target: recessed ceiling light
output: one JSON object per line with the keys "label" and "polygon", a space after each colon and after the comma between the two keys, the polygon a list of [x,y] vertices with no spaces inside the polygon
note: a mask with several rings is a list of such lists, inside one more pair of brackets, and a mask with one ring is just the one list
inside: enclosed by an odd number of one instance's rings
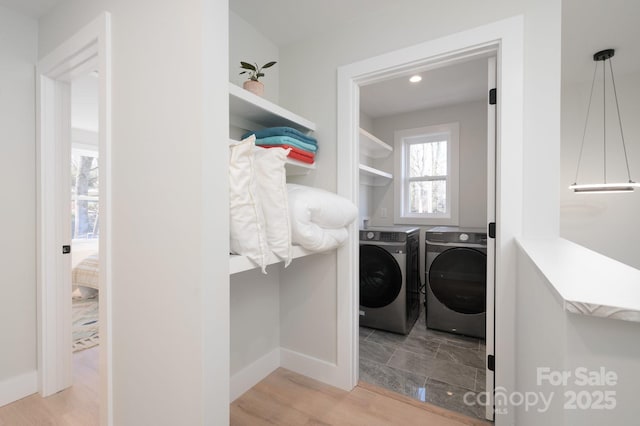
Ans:
{"label": "recessed ceiling light", "polygon": [[416,83],[421,81],[422,79],[423,78],[419,75],[415,75],[411,77],[410,77],[409,81],[412,83]]}

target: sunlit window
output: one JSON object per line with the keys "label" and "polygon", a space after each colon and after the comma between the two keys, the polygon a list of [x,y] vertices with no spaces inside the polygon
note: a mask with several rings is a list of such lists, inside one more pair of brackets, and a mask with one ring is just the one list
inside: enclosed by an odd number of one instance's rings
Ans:
{"label": "sunlit window", "polygon": [[457,203],[458,123],[449,124],[401,131],[396,133],[396,153],[398,157],[396,175],[400,177],[396,190],[399,194],[399,202],[397,202],[396,223],[430,224],[457,224]]}

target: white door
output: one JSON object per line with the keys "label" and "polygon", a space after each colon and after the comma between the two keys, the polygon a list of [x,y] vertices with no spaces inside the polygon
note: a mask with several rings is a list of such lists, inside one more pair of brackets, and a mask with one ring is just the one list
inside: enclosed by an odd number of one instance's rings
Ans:
{"label": "white door", "polygon": [[496,208],[496,103],[497,96],[496,91],[496,57],[488,58],[488,83],[489,97],[487,117],[487,151],[488,155],[487,168],[487,220],[488,224],[487,253],[487,277],[486,282],[487,286],[486,321],[486,388],[487,402],[485,414],[486,419],[494,420],[494,403],[493,399],[494,383],[494,367],[493,362],[494,358],[495,340],[495,266],[496,241],[495,236]]}

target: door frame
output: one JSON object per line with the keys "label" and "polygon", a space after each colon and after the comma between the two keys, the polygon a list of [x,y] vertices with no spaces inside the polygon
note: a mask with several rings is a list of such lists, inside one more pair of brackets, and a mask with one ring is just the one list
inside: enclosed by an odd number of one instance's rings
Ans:
{"label": "door frame", "polygon": [[[517,250],[515,238],[521,234],[522,226],[523,74],[523,17],[519,15],[469,30],[343,66],[338,69],[338,121],[337,126],[340,151],[337,170],[338,194],[358,205],[359,187],[359,147],[358,138],[359,116],[359,86],[391,78],[416,69],[426,70],[451,64],[494,51],[497,57],[496,166],[496,218],[495,295],[495,353],[496,359],[495,386],[510,391],[515,390],[515,298],[516,258]],[[350,390],[358,384],[359,338],[358,322],[359,280],[358,224],[354,223],[349,226],[349,238],[337,252],[337,367],[343,381],[337,385]],[[495,420],[497,425],[513,424],[515,420],[512,412],[496,413]]]}
{"label": "door frame", "polygon": [[44,398],[72,385],[70,257],[62,254],[61,246],[70,242],[70,232],[64,233],[68,214],[63,213],[62,205],[69,196],[69,172],[64,170],[62,155],[70,154],[70,80],[76,76],[97,68],[99,83],[99,165],[100,175],[99,234],[99,274],[100,302],[99,311],[100,333],[99,365],[100,381],[100,425],[112,425],[112,390],[111,255],[111,46],[110,13],[103,13],[39,61],[36,69],[37,185],[37,291],[38,391]]}

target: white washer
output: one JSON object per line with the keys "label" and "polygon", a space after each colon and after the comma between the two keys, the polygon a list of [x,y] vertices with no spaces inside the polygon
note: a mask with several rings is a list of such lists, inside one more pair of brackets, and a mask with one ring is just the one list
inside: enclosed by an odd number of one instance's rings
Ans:
{"label": "white washer", "polygon": [[425,233],[426,245],[426,260],[425,264],[426,284],[426,324],[428,328],[481,338],[485,339],[486,313],[486,255],[487,235],[483,228],[435,227]]}

